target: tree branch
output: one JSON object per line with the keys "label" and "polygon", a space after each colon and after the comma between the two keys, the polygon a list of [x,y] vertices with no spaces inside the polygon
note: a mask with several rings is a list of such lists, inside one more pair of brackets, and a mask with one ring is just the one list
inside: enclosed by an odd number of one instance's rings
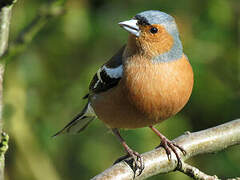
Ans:
{"label": "tree branch", "polygon": [[39,12],[35,18],[27,25],[19,35],[17,39],[12,43],[8,49],[8,41],[10,24],[12,7],[16,0],[1,0],[0,3],[0,136],[0,180],[4,179],[5,152],[7,151],[8,145],[8,138],[7,134],[2,132],[2,104],[3,84],[3,80],[5,65],[8,60],[12,59],[18,55],[25,50],[27,46],[32,40],[40,30],[41,30],[51,17],[57,16],[63,13],[63,6],[66,0],[55,0],[49,1],[49,3],[44,5],[40,8]]}
{"label": "tree branch", "polygon": [[[182,166],[181,169],[178,169],[179,171],[196,180],[220,180],[216,175],[212,176],[206,174],[195,167],[192,166],[184,162],[182,162]],[[240,178],[236,177],[237,178],[229,178],[226,180],[240,180]]]}
{"label": "tree branch", "polygon": [[184,162],[182,162],[182,166],[181,169],[177,169],[181,172],[182,172],[188,176],[196,180],[221,180],[216,176],[211,176],[206,174],[202,172],[198,169]]}
{"label": "tree branch", "polygon": [[[184,161],[199,154],[212,153],[222,150],[230,146],[240,144],[240,119],[232,121],[212,128],[193,133],[189,132],[173,140],[187,151],[187,155],[183,156],[179,150],[180,158]],[[147,152],[142,155],[145,163],[145,168],[142,174],[134,179],[144,179],[153,176],[153,175],[167,173],[175,170],[177,163],[176,157],[172,152],[172,159],[173,160],[169,161],[164,151],[161,147],[152,151]],[[133,179],[134,174],[132,170],[128,164],[124,161],[117,164],[107,169],[100,174],[92,178],[92,180],[116,180],[114,179],[123,180],[128,180]],[[199,169],[184,164],[183,168],[195,171]],[[205,175],[203,172],[201,175]],[[184,169],[180,171],[185,171]],[[213,176],[209,176],[212,177],[217,177]]]}
{"label": "tree branch", "polygon": [[7,48],[8,44],[9,30],[11,17],[11,13],[14,1],[2,1],[0,4],[0,57],[4,54]]}
{"label": "tree branch", "polygon": [[2,105],[2,100],[3,84],[4,66],[2,59],[3,54],[6,52],[8,45],[9,32],[11,16],[12,9],[13,5],[15,2],[14,0],[2,0],[0,4],[0,135],[1,133],[0,140],[0,180],[3,180],[4,178],[5,155],[6,150],[7,152],[8,144],[7,146],[8,136],[4,133],[2,131]]}

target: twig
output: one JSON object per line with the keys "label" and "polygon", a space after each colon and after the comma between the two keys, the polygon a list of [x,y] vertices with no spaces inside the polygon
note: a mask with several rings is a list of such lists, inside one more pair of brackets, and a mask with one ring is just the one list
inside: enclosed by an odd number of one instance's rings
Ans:
{"label": "twig", "polygon": [[202,172],[198,169],[184,162],[182,162],[182,166],[181,169],[177,169],[181,172],[182,172],[188,176],[196,180],[221,180],[216,176],[211,176],[206,174]]}
{"label": "twig", "polygon": [[[199,154],[210,153],[220,151],[228,147],[233,145],[240,144],[240,119],[239,119],[208,129],[193,133],[187,133],[175,139],[174,141],[181,146],[186,150],[187,154],[186,156],[181,155],[181,159],[184,161]],[[145,179],[154,175],[159,174],[167,173],[174,170],[177,164],[177,160],[174,154],[172,152],[172,160],[169,162],[165,152],[162,148],[160,148],[149,152],[147,152],[142,155],[145,163],[145,168],[142,174],[134,179]],[[99,175],[95,176],[92,180],[129,180],[133,178],[133,172],[126,162],[121,162],[107,169]]]}
{"label": "twig", "polygon": [[[181,169],[177,169],[182,172],[188,176],[196,180],[220,180],[216,175],[212,176],[206,174],[195,167],[192,166],[184,162],[182,162],[182,166]],[[229,178],[226,180],[240,180],[240,178],[236,177],[237,178]]]}

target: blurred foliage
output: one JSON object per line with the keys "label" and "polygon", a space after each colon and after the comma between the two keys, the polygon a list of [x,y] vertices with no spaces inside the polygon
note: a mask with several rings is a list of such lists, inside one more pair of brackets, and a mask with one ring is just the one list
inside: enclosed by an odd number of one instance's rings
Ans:
{"label": "blurred foliage", "polygon": [[[174,1],[155,0],[151,1],[137,0],[118,1],[114,0],[68,0],[66,4],[66,12],[64,16],[52,19],[38,35],[24,53],[8,63],[5,75],[4,92],[4,123],[5,130],[10,136],[10,147],[6,156],[6,179],[11,180],[16,179],[20,180],[45,179],[88,179],[99,173],[111,165],[120,156],[124,153],[122,147],[106,127],[98,120],[92,123],[83,134],[75,135],[65,135],[52,139],[51,135],[64,126],[75,114],[79,112],[86,102],[81,99],[88,91],[88,84],[98,67],[111,57],[126,41],[127,33],[117,26],[117,22],[128,19],[143,10],[156,9],[161,10],[174,16],[178,24],[185,51],[193,67],[195,75],[195,84],[192,96],[188,104],[181,113],[157,126],[161,132],[171,139],[180,135],[185,131],[196,131],[221,124],[240,117],[240,97],[239,50],[240,2],[236,0],[210,0],[194,1],[190,0]],[[192,159],[190,163],[212,175],[216,174],[222,178],[240,176],[239,155],[239,147],[233,147],[213,155],[202,155]],[[10,42],[14,39],[17,35],[36,15],[38,9],[46,0],[37,1],[21,0],[14,7],[12,20]],[[122,131],[124,137],[130,146],[141,153],[152,149],[159,144],[159,139],[147,128],[134,130]],[[149,179],[163,179],[180,180],[189,178],[178,172],[156,176]]]}

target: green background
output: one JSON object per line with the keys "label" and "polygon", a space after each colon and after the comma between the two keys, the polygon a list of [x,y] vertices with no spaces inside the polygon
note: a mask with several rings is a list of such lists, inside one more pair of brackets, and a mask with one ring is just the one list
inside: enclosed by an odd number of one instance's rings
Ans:
{"label": "green background", "polygon": [[[22,54],[9,62],[6,70],[4,84],[4,129],[10,136],[10,147],[6,155],[6,180],[59,179],[89,179],[110,166],[119,157],[125,153],[117,140],[104,125],[101,121],[96,120],[82,133],[78,135],[67,135],[51,138],[54,133],[60,129],[77,113],[81,110],[86,102],[81,99],[88,91],[89,82],[97,69],[107,60],[126,42],[128,34],[118,26],[118,22],[129,19],[139,12],[150,9],[161,10],[174,16],[178,25],[185,52],[191,62],[195,76],[195,83],[193,93],[187,106],[177,115],[158,125],[157,128],[171,140],[187,131],[197,131],[221,124],[240,117],[240,97],[239,84],[240,76],[239,47],[240,5],[239,1],[221,0],[204,0],[198,1],[188,0],[174,1],[154,0],[150,1],[142,0],[128,0],[124,1],[116,0],[68,0],[66,4],[66,12],[63,16],[51,19]],[[222,178],[240,176],[240,162],[239,147],[235,146],[216,154],[202,155],[187,161],[209,174],[216,175]],[[39,7],[47,1],[18,0],[17,4],[14,6],[11,26],[10,43],[17,35],[35,16]],[[159,139],[148,127],[142,129],[123,131],[122,135],[131,147],[141,153],[151,150],[159,144]],[[159,179],[173,180],[191,179],[181,173],[175,172],[164,175],[160,175],[148,178],[152,180]]]}

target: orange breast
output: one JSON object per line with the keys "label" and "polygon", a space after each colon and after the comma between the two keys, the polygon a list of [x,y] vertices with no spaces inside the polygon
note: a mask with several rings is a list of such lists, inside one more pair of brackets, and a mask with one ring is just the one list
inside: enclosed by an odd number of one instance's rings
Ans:
{"label": "orange breast", "polygon": [[125,63],[124,75],[117,87],[113,88],[106,92],[93,96],[92,101],[92,105],[98,117],[109,126],[113,128],[138,128],[153,125],[166,119],[180,111],[187,102],[191,94],[193,85],[193,74],[191,66],[185,55],[180,59],[175,61],[158,63],[154,64],[147,59],[141,58],[141,65],[137,62],[134,61],[134,59],[139,61],[139,58],[130,59],[126,65]]}

